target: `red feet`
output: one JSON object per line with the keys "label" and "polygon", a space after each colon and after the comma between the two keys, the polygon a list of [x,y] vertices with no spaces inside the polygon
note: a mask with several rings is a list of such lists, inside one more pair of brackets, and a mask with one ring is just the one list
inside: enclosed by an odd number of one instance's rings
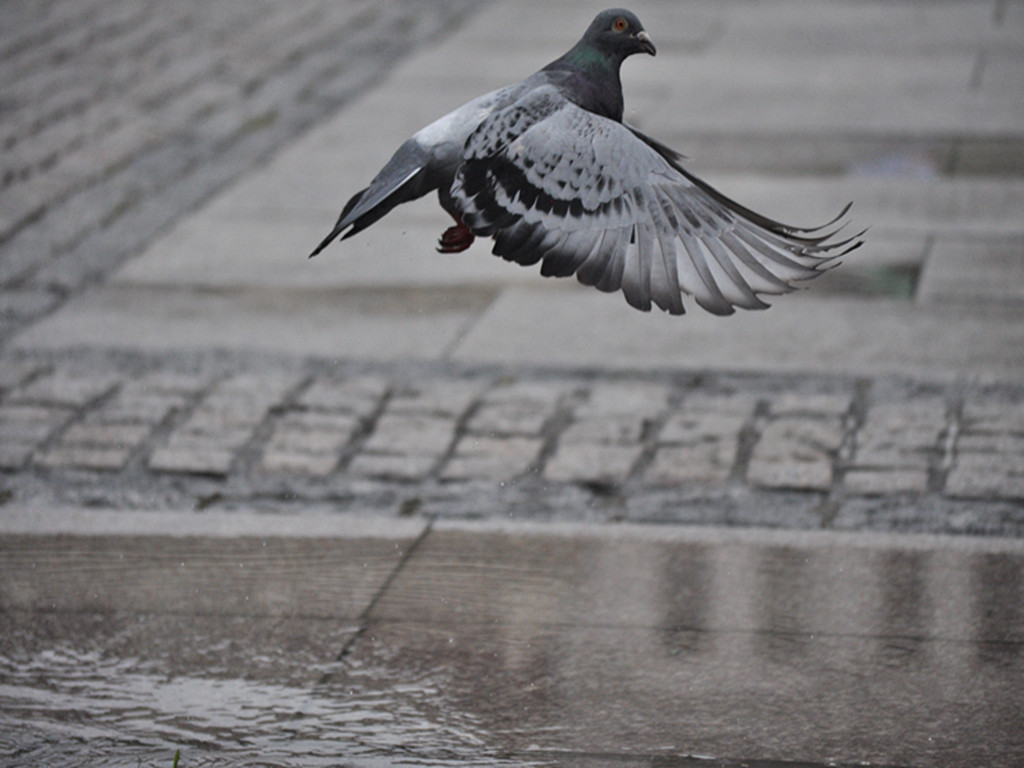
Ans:
{"label": "red feet", "polygon": [[442,253],[456,253],[464,251],[469,248],[474,241],[475,237],[468,227],[462,221],[457,221],[456,225],[448,228],[440,237],[438,243],[437,250]]}

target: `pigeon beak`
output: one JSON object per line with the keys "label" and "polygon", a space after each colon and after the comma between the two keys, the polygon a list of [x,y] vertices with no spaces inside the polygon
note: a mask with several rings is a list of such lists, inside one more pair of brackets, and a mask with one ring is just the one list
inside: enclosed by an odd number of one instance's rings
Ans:
{"label": "pigeon beak", "polygon": [[634,37],[641,43],[640,50],[653,56],[656,56],[656,49],[651,39],[646,30],[640,30]]}

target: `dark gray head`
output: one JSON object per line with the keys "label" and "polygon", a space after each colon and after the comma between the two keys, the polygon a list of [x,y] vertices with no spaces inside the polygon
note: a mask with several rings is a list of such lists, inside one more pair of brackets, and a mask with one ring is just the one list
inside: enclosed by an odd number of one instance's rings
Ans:
{"label": "dark gray head", "polygon": [[656,49],[636,14],[624,9],[610,9],[598,14],[585,32],[580,45],[596,50],[616,61],[620,62],[632,54],[641,53],[656,54]]}
{"label": "dark gray head", "polygon": [[636,53],[655,54],[655,48],[636,15],[624,9],[611,9],[601,13],[595,18],[579,41],[565,54],[545,67],[544,71],[555,81],[570,100],[589,111],[621,121],[623,112],[623,99],[619,70],[625,58]]}

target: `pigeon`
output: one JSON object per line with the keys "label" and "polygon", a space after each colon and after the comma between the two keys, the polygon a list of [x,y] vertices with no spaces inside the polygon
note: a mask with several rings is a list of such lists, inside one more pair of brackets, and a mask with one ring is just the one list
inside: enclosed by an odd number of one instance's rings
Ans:
{"label": "pigeon", "polygon": [[340,235],[343,240],[370,226],[400,204],[437,190],[440,205],[456,222],[439,239],[438,250],[449,254],[466,250],[478,236],[493,238],[493,254],[521,265],[539,265],[542,276],[576,276],[579,282],[607,293],[621,290],[628,305],[647,312],[655,305],[673,315],[684,314],[683,294],[691,295],[701,308],[718,315],[769,307],[760,296],[784,294],[838,263],[838,259],[861,245],[863,233],[840,238],[850,203],[832,220],[818,227],[800,228],[777,222],[740,205],[685,169],[679,153],[623,121],[624,102],[619,69],[626,58],[637,53],[656,54],[655,46],[635,13],[616,8],[599,13],[572,49],[526,79],[479,97],[430,124],[403,143],[373,180],[346,203],[332,231],[310,255],[315,256]]}

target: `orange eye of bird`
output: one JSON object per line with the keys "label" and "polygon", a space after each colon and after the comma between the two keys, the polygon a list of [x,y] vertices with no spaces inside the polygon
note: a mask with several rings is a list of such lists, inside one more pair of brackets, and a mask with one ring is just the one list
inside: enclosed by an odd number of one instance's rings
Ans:
{"label": "orange eye of bird", "polygon": [[621,16],[614,21],[613,25],[613,29],[618,32],[622,32],[626,30],[629,25],[626,19]]}

